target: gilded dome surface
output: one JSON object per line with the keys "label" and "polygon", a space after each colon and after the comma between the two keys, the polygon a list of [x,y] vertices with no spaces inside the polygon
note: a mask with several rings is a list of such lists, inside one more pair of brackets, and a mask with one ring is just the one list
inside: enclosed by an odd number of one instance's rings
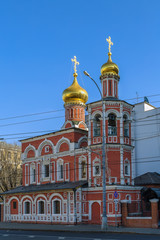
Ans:
{"label": "gilded dome surface", "polygon": [[73,74],[74,78],[72,85],[63,91],[62,98],[65,103],[66,104],[70,103],[71,104],[81,104],[85,105],[86,101],[87,103],[88,98],[88,94],[86,90],[81,87],[80,86],[77,81],[77,73],[75,73]]}
{"label": "gilded dome surface", "polygon": [[119,71],[119,69],[117,65],[118,64],[113,63],[111,57],[111,53],[109,52],[108,54],[109,58],[108,56],[108,61],[104,64],[102,65],[101,70],[101,75],[104,75],[109,73],[118,75]]}

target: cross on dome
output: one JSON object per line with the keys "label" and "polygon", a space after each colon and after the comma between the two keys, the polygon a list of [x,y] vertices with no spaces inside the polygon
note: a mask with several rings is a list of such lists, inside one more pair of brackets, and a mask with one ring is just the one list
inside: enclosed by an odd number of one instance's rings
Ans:
{"label": "cross on dome", "polygon": [[111,45],[113,45],[113,41],[112,43],[111,38],[110,35],[108,39],[106,37],[106,41],[107,41],[109,45],[108,50],[109,48],[109,53],[111,53]]}
{"label": "cross on dome", "polygon": [[74,72],[77,73],[77,66],[75,65],[79,65],[79,61],[78,63],[77,59],[75,55],[73,59],[70,60],[73,62],[74,62]]}

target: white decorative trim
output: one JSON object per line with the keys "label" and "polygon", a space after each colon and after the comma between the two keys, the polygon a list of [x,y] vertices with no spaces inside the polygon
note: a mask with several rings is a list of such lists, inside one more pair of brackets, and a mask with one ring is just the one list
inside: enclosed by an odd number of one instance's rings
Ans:
{"label": "white decorative trim", "polygon": [[36,152],[37,152],[35,147],[33,145],[29,144],[25,149],[24,154],[23,152],[23,157],[24,159],[27,158],[27,155],[30,150],[33,150],[35,154],[34,158],[35,156],[36,158]]}
{"label": "white decorative trim", "polygon": [[46,145],[50,145],[52,149],[52,150],[54,154],[54,145],[50,140],[46,139],[39,145],[38,150],[38,156],[41,156],[41,152],[44,146]]}
{"label": "white decorative trim", "polygon": [[80,148],[80,144],[84,141],[82,140],[86,140],[86,143],[88,141],[87,136],[83,136],[78,140],[77,147]]}
{"label": "white decorative trim", "polygon": [[71,144],[68,138],[63,137],[57,142],[56,147],[56,153],[59,153],[59,151],[61,144],[66,143],[68,144],[69,148],[68,152],[69,151],[71,150]]}

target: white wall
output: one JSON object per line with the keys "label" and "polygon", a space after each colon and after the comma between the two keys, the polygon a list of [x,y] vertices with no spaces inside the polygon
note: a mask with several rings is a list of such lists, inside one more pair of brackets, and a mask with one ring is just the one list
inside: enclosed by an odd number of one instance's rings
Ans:
{"label": "white wall", "polygon": [[135,147],[134,152],[134,157],[133,161],[135,162],[135,176],[138,176],[147,172],[156,172],[160,173],[160,108],[154,108],[154,107],[147,103],[143,102],[144,103],[140,103],[136,104],[133,110],[132,115],[132,138],[134,142]]}

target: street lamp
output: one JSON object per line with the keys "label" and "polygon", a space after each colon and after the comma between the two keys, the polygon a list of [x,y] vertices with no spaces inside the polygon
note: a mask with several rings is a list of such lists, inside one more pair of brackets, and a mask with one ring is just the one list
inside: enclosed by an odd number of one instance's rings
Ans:
{"label": "street lamp", "polygon": [[104,230],[106,230],[107,226],[107,222],[106,207],[106,163],[105,158],[106,160],[105,145],[105,101],[104,101],[102,93],[99,87],[93,78],[85,71],[83,73],[91,79],[94,83],[98,89],[101,96],[102,104],[102,111],[103,125],[102,142],[102,161],[103,177],[102,185],[103,187],[103,210],[102,223],[101,228]]}

